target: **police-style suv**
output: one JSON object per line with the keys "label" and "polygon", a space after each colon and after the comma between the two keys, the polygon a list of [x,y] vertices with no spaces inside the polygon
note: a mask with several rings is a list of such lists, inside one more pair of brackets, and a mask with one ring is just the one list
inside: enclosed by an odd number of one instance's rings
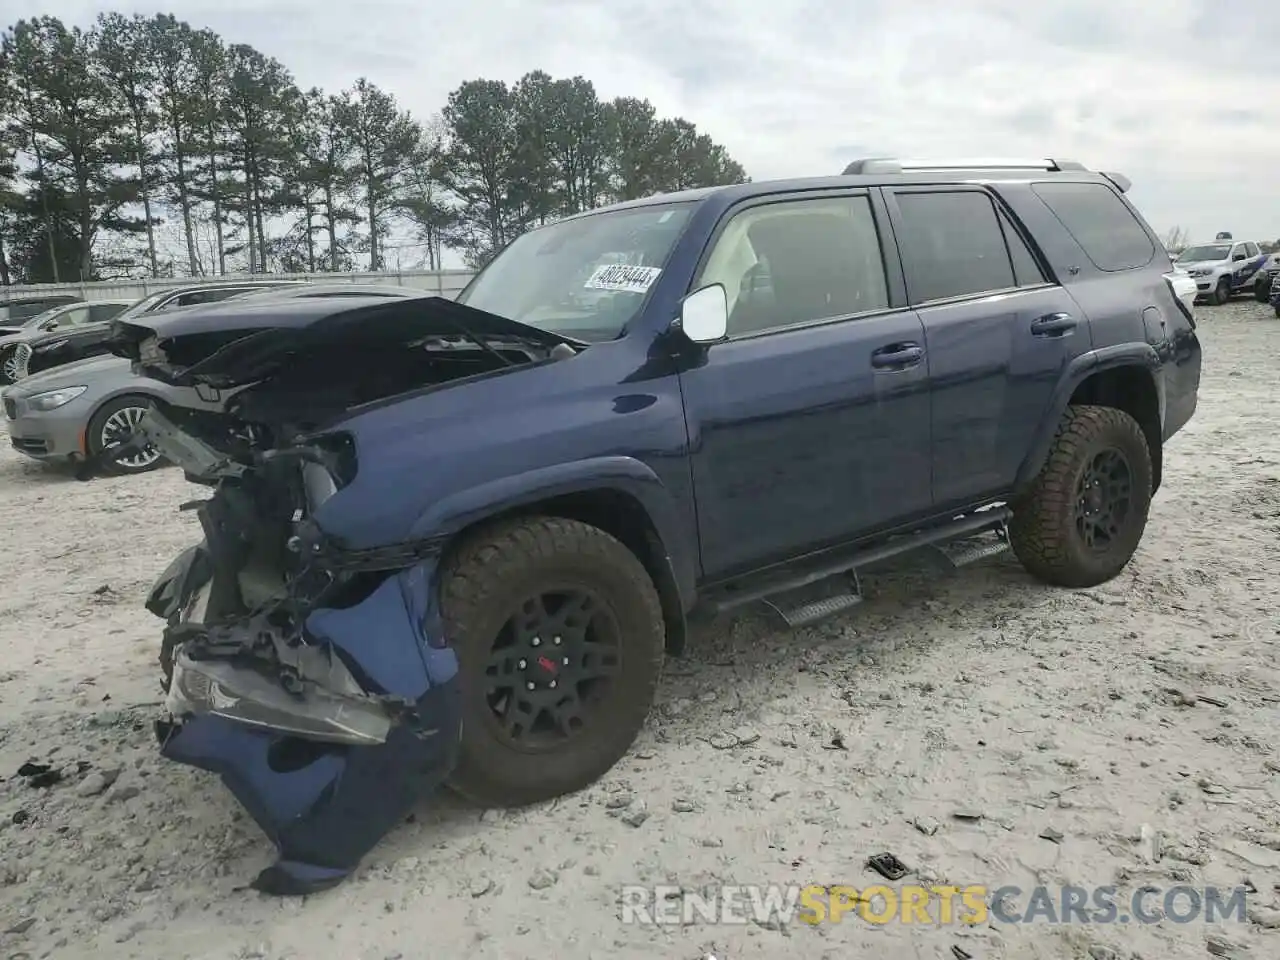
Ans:
{"label": "police-style suv", "polygon": [[1236,294],[1251,293],[1259,300],[1266,299],[1258,294],[1269,287],[1267,272],[1261,268],[1271,259],[1269,255],[1261,251],[1257,243],[1250,241],[1234,241],[1229,233],[1220,233],[1214,242],[1197,244],[1186,248],[1175,261],[1178,267],[1187,271],[1196,281],[1198,298],[1217,304],[1225,303]]}
{"label": "police-style suv", "polygon": [[682,650],[688,618],[764,600],[795,628],[856,606],[864,567],[910,550],[940,552],[956,566],[1008,549],[1044,584],[1084,588],[1117,576],[1139,547],[1168,442],[1195,412],[1202,355],[1166,249],[1125,197],[1128,180],[1063,160],[937,164],[868,159],[830,177],[739,184],[658,196],[585,212],[519,236],[453,302],[440,297],[227,303],[118,323],[117,348],[145,374],[224,401],[213,411],[163,406],[141,422],[144,439],[214,492],[197,510],[205,535],[158,580],[147,607],[168,623],[159,647],[169,695],[160,729],[165,757],[218,772],[280,848],[281,860],[255,881],[261,890],[303,892],[335,883],[430,789],[443,781],[482,805],[525,805],[584,788],[622,759],[645,722],[666,656]]}

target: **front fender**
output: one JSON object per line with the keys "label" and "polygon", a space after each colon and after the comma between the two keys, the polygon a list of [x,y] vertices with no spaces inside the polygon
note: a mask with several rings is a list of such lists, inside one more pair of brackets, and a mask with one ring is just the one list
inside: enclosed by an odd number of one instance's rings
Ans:
{"label": "front fender", "polygon": [[452,534],[495,515],[552,498],[571,494],[607,490],[625,492],[639,502],[655,529],[670,562],[675,583],[683,601],[692,597],[696,578],[696,547],[692,531],[683,523],[676,499],[650,466],[631,456],[606,456],[568,462],[519,473],[460,490],[435,502],[422,513],[412,527],[410,540]]}
{"label": "front fender", "polygon": [[1028,487],[1039,473],[1048,457],[1059,426],[1075,392],[1087,378],[1104,370],[1125,366],[1142,366],[1151,372],[1157,391],[1160,421],[1164,423],[1165,395],[1163,380],[1157,374],[1162,364],[1155,347],[1147,343],[1126,343],[1090,351],[1075,358],[1063,372],[1037,429],[1031,449],[1019,468],[1014,485],[1015,491],[1021,492]]}

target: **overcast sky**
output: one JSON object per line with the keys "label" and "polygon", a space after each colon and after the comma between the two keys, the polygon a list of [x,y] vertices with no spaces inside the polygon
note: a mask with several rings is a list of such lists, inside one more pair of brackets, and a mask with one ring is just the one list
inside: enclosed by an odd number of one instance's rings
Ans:
{"label": "overcast sky", "polygon": [[[513,80],[539,67],[558,77],[580,74],[592,80],[602,97],[647,96],[664,115],[682,115],[723,143],[754,179],[834,173],[858,156],[1063,156],[1131,177],[1131,197],[1161,234],[1180,224],[1197,240],[1227,229],[1240,238],[1277,239],[1280,229],[1280,14],[1255,0],[964,0],[926,4],[876,0],[650,0],[638,5],[572,0],[434,0],[175,0],[165,5],[116,6],[124,13],[166,11],[282,60],[300,83],[337,91],[363,74],[423,118],[439,111],[449,91],[468,78]],[[105,5],[81,0],[34,0],[20,14],[50,13],[86,26]]]}

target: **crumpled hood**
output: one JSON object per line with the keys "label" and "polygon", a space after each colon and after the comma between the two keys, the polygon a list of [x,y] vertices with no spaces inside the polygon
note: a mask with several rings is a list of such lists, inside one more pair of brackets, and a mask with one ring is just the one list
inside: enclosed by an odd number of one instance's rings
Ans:
{"label": "crumpled hood", "polygon": [[216,304],[176,314],[112,321],[111,353],[132,360],[137,373],[174,385],[230,388],[263,380],[313,354],[324,351],[408,347],[434,337],[521,341],[549,348],[562,344],[582,346],[578,341],[436,296],[400,299],[364,298],[339,302],[322,298],[271,303]]}
{"label": "crumpled hood", "polygon": [[1175,266],[1179,269],[1184,270],[1188,272],[1199,269],[1212,269],[1226,264],[1230,261],[1224,260],[1204,260],[1187,262],[1175,261]]}

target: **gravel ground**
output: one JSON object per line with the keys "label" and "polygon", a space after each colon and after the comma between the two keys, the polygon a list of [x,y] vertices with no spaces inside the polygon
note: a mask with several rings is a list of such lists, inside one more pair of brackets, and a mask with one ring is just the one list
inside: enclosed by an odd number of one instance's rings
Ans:
{"label": "gravel ground", "polygon": [[[1280,525],[1280,324],[1266,307],[1246,302],[1200,310],[1206,363],[1199,414],[1168,449],[1165,477],[1142,548],[1124,575],[1096,590],[1068,592],[1036,585],[1007,554],[949,574],[907,565],[867,578],[868,603],[836,621],[786,634],[762,616],[744,616],[700,630],[686,659],[671,661],[658,708],[633,752],[594,788],[545,806],[496,815],[436,796],[380,845],[356,876],[337,890],[306,900],[274,900],[242,888],[272,857],[267,843],[214,777],[156,760],[149,726],[158,698],[155,662],[159,625],[139,606],[152,579],[196,531],[175,506],[195,494],[176,470],[80,484],[64,473],[0,450],[0,583],[0,957],[339,958],[760,958],[880,956],[930,958],[1273,958],[1280,955],[1280,601],[1276,597]],[[694,889],[745,883],[873,883],[864,859],[890,849],[927,882],[964,885],[1251,885],[1247,923],[876,925],[852,915],[839,924],[638,926],[620,923],[621,884],[675,884]],[[24,761],[50,762],[67,772],[62,783],[39,789],[15,774]]]}

